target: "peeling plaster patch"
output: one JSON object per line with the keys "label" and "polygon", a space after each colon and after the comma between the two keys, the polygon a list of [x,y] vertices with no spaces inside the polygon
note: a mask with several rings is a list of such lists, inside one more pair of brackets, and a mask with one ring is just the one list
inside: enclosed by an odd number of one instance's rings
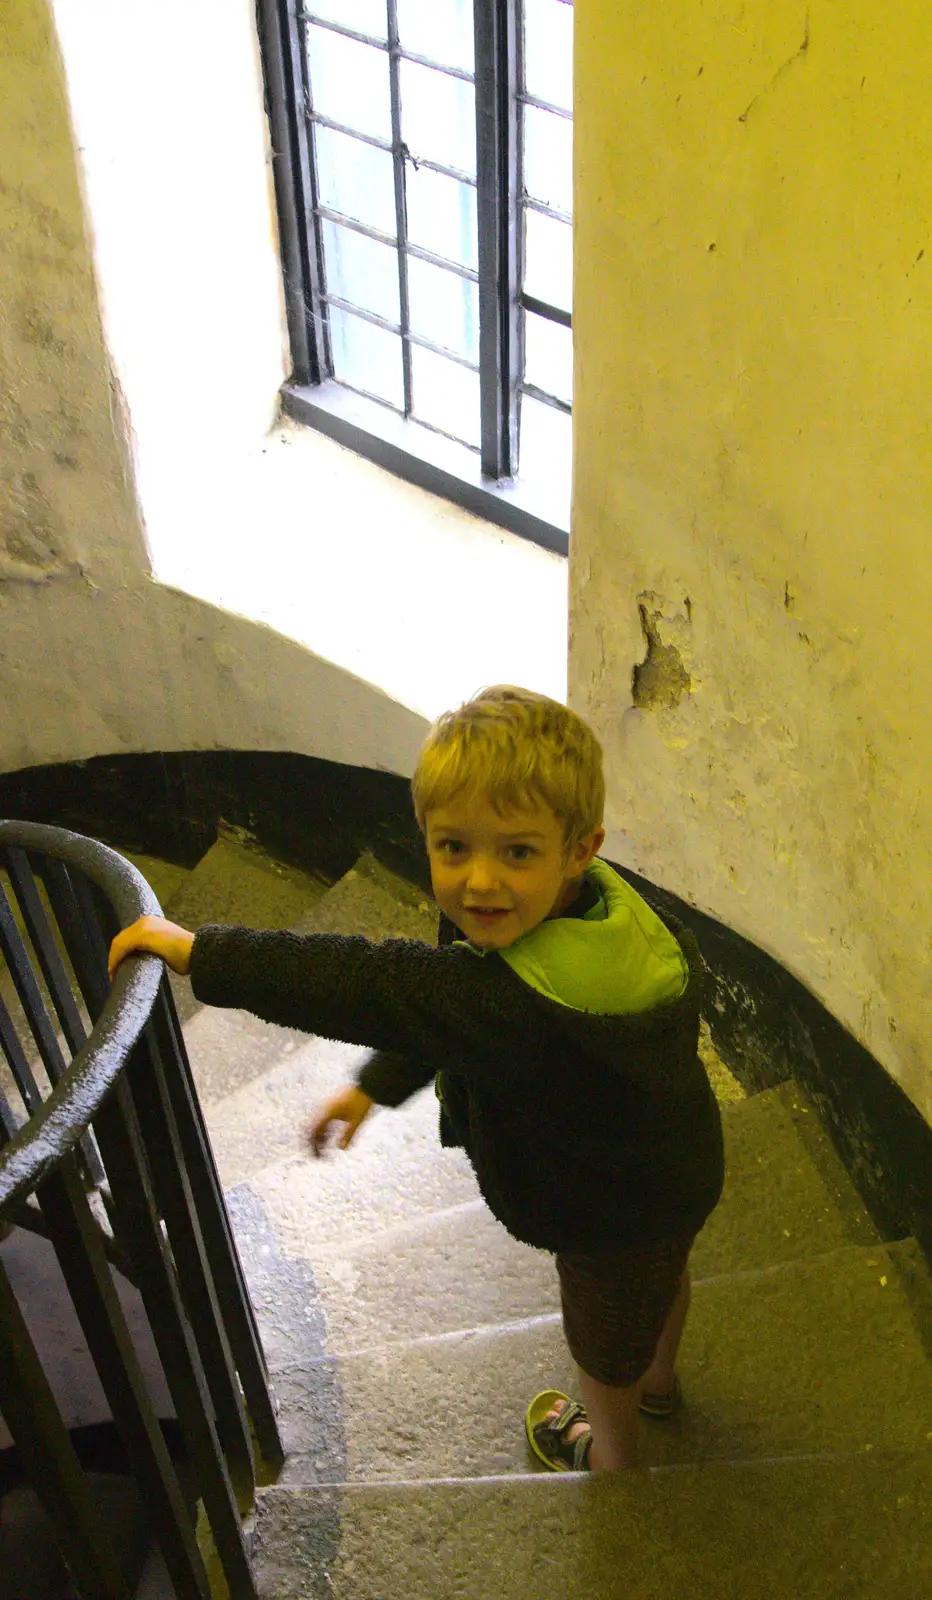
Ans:
{"label": "peeling plaster patch", "polygon": [[[691,691],[692,683],[678,646],[663,639],[661,630],[684,626],[681,619],[670,620],[663,615],[662,603],[654,593],[649,591],[638,596],[641,627],[647,646],[646,660],[634,667],[632,675],[632,698],[634,706],[642,710],[675,709],[685,694]],[[687,627],[691,621],[692,603],[686,600]]]}

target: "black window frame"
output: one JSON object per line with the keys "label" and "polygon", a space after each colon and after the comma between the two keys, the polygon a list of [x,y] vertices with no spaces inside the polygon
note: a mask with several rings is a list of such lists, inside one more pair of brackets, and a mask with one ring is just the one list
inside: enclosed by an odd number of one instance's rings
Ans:
{"label": "black window frame", "polygon": [[[520,0],[473,0],[477,145],[478,273],[463,272],[478,281],[479,318],[480,450],[472,451],[333,380],[325,306],[330,298],[323,291],[322,248],[314,217],[328,214],[318,203],[311,125],[338,126],[312,109],[302,33],[307,21],[319,23],[310,0],[257,0],[281,245],[286,311],[294,368],[281,393],[284,413],[321,431],[392,472],[550,550],[566,554],[569,532],[548,519],[546,486],[516,477],[519,411],[522,392],[565,412],[570,406],[522,381],[522,312],[531,312],[571,328],[571,314],[522,292],[523,208],[530,202],[519,192],[521,103],[567,114],[522,92]],[[401,174],[407,153],[400,138],[399,60],[418,58],[399,46],[395,0],[387,0],[387,51],[390,65],[396,228],[406,409],[410,409],[410,343],[425,343],[407,330],[405,217]],[[327,21],[332,32],[359,39],[352,29]]]}

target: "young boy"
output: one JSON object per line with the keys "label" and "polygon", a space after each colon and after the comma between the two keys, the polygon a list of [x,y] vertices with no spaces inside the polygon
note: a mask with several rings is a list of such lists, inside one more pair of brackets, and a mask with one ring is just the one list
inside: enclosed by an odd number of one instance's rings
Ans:
{"label": "young boy", "polygon": [[668,1417],[681,1400],[674,1362],[689,1303],[688,1255],[694,1236],[718,1201],[723,1181],[722,1134],[717,1106],[697,1051],[702,962],[691,934],[663,920],[596,854],[604,839],[601,747],[584,721],[558,703],[530,691],[497,686],[437,720],[422,749],[412,787],[441,917],[438,949],[414,941],[277,933],[209,925],[194,935],[159,918],[143,918],[113,941],[110,974],[130,950],[151,950],[191,978],[198,1000],[250,1009],[267,1020],[376,1049],[357,1079],[317,1111],[309,1130],[310,1147],[320,1156],[334,1132],[345,1149],[374,1105],[397,1106],[436,1077],[442,1143],[466,1148],[489,1208],[516,1238],[555,1253],[567,1342],[578,1367],[582,1406],[555,1390],[536,1396],[525,1416],[530,1447],[553,1470],[613,1470],[636,1465],[638,1412]]}

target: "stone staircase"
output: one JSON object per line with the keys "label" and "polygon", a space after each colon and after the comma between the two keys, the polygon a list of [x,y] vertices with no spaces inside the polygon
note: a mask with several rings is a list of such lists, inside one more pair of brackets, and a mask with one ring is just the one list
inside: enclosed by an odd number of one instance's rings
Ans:
{"label": "stone staircase", "polygon": [[[536,1468],[523,1439],[525,1403],[543,1386],[574,1390],[573,1368],[562,1341],[555,1274],[548,1256],[515,1243],[485,1209],[464,1156],[439,1149],[434,1095],[426,1090],[400,1110],[374,1113],[350,1151],[314,1162],[301,1134],[312,1106],[346,1080],[361,1051],[264,1024],[244,1013],[201,1009],[178,984],[185,1034],[273,1376],[288,1460],[277,1482],[261,1488],[251,1536],[261,1592],[272,1600],[548,1600],[573,1592],[610,1600],[906,1599],[932,1593],[932,1289],[915,1241],[879,1239],[810,1105],[792,1082],[748,1097],[704,1043],[726,1124],[728,1175],[725,1197],[695,1245],[693,1306],[680,1361],[687,1406],[674,1422],[642,1422],[643,1470],[618,1476],[553,1475]],[[190,926],[215,920],[434,940],[435,916],[421,895],[366,856],[331,889],[268,859],[243,837],[225,833],[192,873],[137,857],[169,916]]]}

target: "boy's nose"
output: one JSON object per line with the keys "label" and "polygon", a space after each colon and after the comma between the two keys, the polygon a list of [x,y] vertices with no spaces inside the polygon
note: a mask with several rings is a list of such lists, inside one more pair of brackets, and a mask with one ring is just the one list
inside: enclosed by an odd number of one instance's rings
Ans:
{"label": "boy's nose", "polygon": [[474,855],[470,861],[466,879],[467,887],[472,893],[482,892],[494,888],[497,882],[497,876],[494,863],[478,855]]}

